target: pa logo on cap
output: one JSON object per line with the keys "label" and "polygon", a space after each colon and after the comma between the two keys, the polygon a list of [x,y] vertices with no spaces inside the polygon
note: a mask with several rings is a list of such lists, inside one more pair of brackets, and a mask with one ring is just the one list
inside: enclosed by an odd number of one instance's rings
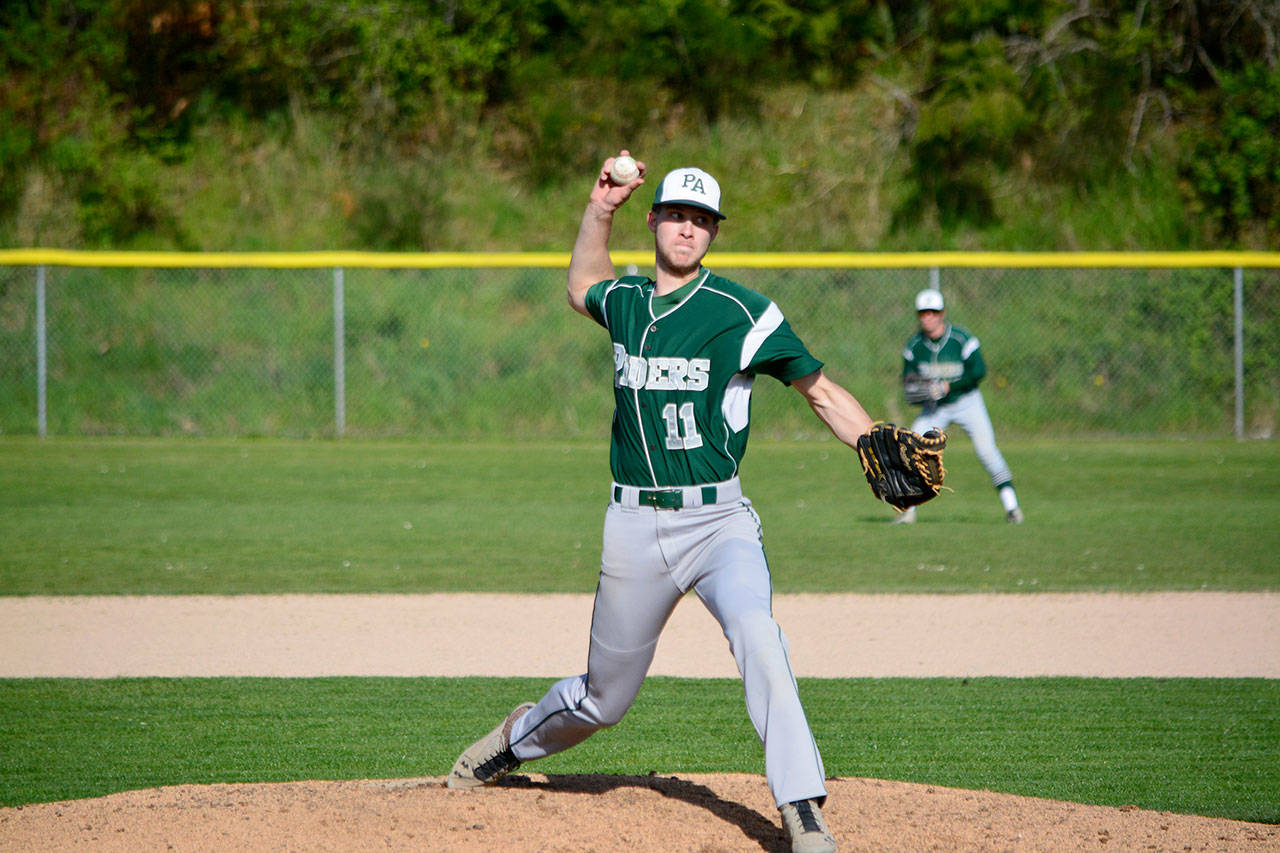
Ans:
{"label": "pa logo on cap", "polygon": [[654,208],[664,205],[675,204],[688,205],[709,211],[719,219],[727,218],[720,212],[721,194],[720,186],[714,177],[701,169],[690,167],[674,169],[666,175],[658,186],[653,203]]}

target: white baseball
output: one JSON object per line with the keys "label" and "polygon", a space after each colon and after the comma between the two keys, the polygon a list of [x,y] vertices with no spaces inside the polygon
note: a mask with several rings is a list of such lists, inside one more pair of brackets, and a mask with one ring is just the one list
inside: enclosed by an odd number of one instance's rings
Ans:
{"label": "white baseball", "polygon": [[639,170],[634,158],[625,155],[614,158],[610,171],[610,178],[613,183],[620,186],[630,182],[639,176]]}

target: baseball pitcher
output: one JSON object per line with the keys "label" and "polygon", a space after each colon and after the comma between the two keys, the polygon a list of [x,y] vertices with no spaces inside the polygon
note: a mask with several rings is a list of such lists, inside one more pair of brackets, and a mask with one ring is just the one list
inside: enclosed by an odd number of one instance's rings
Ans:
{"label": "baseball pitcher", "polygon": [[[1023,517],[1013,485],[1011,472],[996,444],[993,426],[978,385],[987,373],[978,338],[964,329],[946,322],[944,297],[939,290],[931,288],[919,291],[915,300],[919,329],[903,350],[902,382],[907,401],[923,407],[911,427],[917,434],[932,429],[943,431],[952,423],[958,424],[970,437],[980,462],[989,474],[1010,523],[1022,523]],[[892,523],[913,523],[916,519],[916,509],[912,507],[894,518]]]}
{"label": "baseball pitcher", "polygon": [[826,796],[824,766],[799,698],[786,638],[771,614],[771,579],[762,544],[761,522],[739,480],[739,466],[747,447],[752,389],[756,377],[766,375],[795,387],[830,430],[852,448],[873,421],[850,393],[827,377],[772,300],[701,266],[723,220],[720,186],[712,175],[698,168],[675,168],[659,182],[646,220],[655,242],[655,276],[616,276],[607,245],[616,213],[644,181],[644,163],[639,176],[620,184],[611,180],[611,157],[596,176],[567,271],[570,307],[599,324],[609,335],[615,409],[612,425],[609,485],[600,574],[594,605],[586,673],[560,680],[538,702],[519,705],[499,726],[463,753],[447,779],[452,788],[492,783],[524,762],[557,753],[620,721],[635,699],[650,665],[661,631],[682,596],[692,590],[720,623],[743,680],[748,713],[763,744],[767,781],[795,851],[834,851],[836,846],[820,810]]}

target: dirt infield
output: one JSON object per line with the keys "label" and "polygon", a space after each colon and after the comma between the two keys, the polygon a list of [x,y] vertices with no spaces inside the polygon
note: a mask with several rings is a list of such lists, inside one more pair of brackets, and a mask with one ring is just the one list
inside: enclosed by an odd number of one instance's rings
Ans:
{"label": "dirt infield", "polygon": [[[555,776],[515,775],[498,788],[472,792],[447,791],[439,778],[166,787],[93,799],[0,809],[0,850],[351,851],[377,849],[439,851],[781,851],[788,849],[763,778],[755,775]],[[563,675],[581,671],[591,598],[582,596],[174,596],[0,599],[0,677],[155,675]],[[800,676],[915,675],[1242,675],[1280,678],[1280,594],[1173,593],[1146,595],[928,596],[777,596],[774,610],[790,638]],[[870,779],[830,779],[827,818],[844,851],[1046,851],[1053,850],[1280,851],[1280,827],[1120,807],[1112,808]],[[719,630],[695,602],[685,601],[663,636],[654,673],[703,677],[736,675]],[[494,624],[532,625],[540,642],[492,643],[458,627],[478,611]]]}
{"label": "dirt infield", "polygon": [[[317,595],[0,597],[0,677],[229,676],[523,676],[556,678],[583,672],[592,601],[591,595],[436,594],[432,595]],[[789,638],[794,669],[799,677],[1062,676],[1133,677],[1280,677],[1280,593],[1170,593],[1139,594],[929,595],[775,595],[774,614]],[[651,675],[737,678],[737,671],[719,627],[694,596],[685,597],[660,638]],[[513,643],[509,631],[475,631],[476,623],[520,627],[522,640]]]}
{"label": "dirt infield", "polygon": [[[499,787],[469,793],[443,789],[440,778],[173,787],[0,811],[0,850],[9,851],[277,851],[360,851],[376,849],[435,851],[557,851],[561,853],[605,853],[609,851],[784,851],[789,850],[763,780],[753,775],[683,775],[675,776],[513,776]],[[1259,851],[1280,851],[1280,827],[1140,810],[1082,805],[992,793],[865,779],[830,780],[827,819],[843,851]]]}

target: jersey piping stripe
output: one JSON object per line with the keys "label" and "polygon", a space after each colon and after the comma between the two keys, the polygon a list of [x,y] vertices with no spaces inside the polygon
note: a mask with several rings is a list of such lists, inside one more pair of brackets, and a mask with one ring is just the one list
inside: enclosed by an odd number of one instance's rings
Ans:
{"label": "jersey piping stripe", "polygon": [[[810,731],[810,745],[815,766],[822,768],[821,754],[811,729]],[[747,507],[756,520],[762,551],[764,547],[763,538],[763,527],[759,515],[752,507]],[[786,660],[787,672],[794,688],[798,691],[798,684],[789,655]],[[787,642],[782,628],[778,624],[777,629],[779,641],[783,648],[787,648]],[[765,560],[765,568],[772,592],[772,574],[766,553]],[[769,606],[769,615],[773,617],[772,604],[772,597]]]}
{"label": "jersey piping stripe", "polygon": [[615,279],[609,286],[601,298],[601,313],[603,320],[603,324],[606,329],[609,329],[608,320],[608,315],[605,309],[609,295],[616,289],[620,287],[629,287],[639,289],[640,285],[633,283],[625,283],[620,279]]}
{"label": "jersey piping stripe", "polygon": [[652,320],[662,319],[681,307],[701,289],[710,274],[710,270],[704,268],[702,275],[695,286],[686,297],[676,304],[672,306],[660,316],[654,314],[652,305],[653,299],[656,294],[656,290],[650,293],[648,304],[649,314]]}
{"label": "jersey piping stripe", "polygon": [[[660,485],[657,480],[647,439],[644,433],[644,421],[641,413],[639,396],[640,388],[632,388],[632,402],[639,433],[640,443],[645,455],[646,464],[652,484],[656,487]],[[644,335],[641,339],[641,351],[643,351]]]}
{"label": "jersey piping stripe", "polygon": [[604,327],[608,331],[609,325],[608,314],[604,307],[608,301],[608,296],[619,284],[619,280],[615,279],[606,290],[601,300],[601,315]]}
{"label": "jersey piping stripe", "polygon": [[[820,768],[823,767],[819,750],[811,728],[810,731],[810,745],[815,766]],[[787,661],[787,670],[794,688],[798,691],[798,683],[789,658]],[[779,640],[784,648],[788,645],[780,625],[778,629]]]}
{"label": "jersey piping stripe", "polygon": [[[735,433],[746,427],[749,419],[750,398],[753,390],[753,380],[741,372],[729,382],[722,404],[722,412],[726,426]],[[748,366],[765,342],[781,325],[785,318],[776,304],[771,302],[745,338],[740,359],[740,371]],[[729,436],[725,435],[726,451]]]}
{"label": "jersey piping stripe", "polygon": [[582,706],[589,694],[589,674],[584,674],[582,678],[584,686],[582,698],[578,700],[572,707],[566,707],[553,711],[531,728],[522,736],[517,740],[513,741],[509,744],[509,748],[513,748],[536,732],[540,727],[551,720],[551,718],[560,714],[577,712]]}
{"label": "jersey piping stripe", "polygon": [[962,359],[967,360],[979,346],[979,340],[975,337],[970,337],[968,341],[963,345],[961,352]]}
{"label": "jersey piping stripe", "polygon": [[736,304],[746,315],[753,327],[757,322],[757,318],[752,315],[750,311],[742,301],[731,295],[708,285],[705,289],[710,293],[716,294]]}
{"label": "jersey piping stripe", "polygon": [[[658,485],[647,443],[644,439],[643,430],[643,420],[640,413],[639,398],[639,389],[632,389],[632,401],[634,406],[636,421],[640,426],[641,445],[645,454],[646,464],[650,474],[650,478],[654,486]],[[624,282],[620,279],[615,279],[606,289],[600,300],[600,312],[603,319],[605,328],[609,330],[607,305],[609,297],[613,291],[621,287],[638,289],[642,288],[638,283]],[[641,341],[641,351],[643,351],[643,345],[644,337]]]}
{"label": "jersey piping stripe", "polygon": [[719,448],[725,457],[734,462],[734,476],[738,474],[738,466],[729,450],[730,432],[739,433],[747,424],[749,417],[750,399],[753,388],[753,378],[740,372],[749,365],[765,342],[781,325],[784,320],[781,310],[771,301],[759,318],[754,317],[740,300],[716,288],[707,287],[708,292],[716,294],[738,305],[751,323],[751,329],[744,338],[739,364],[739,373],[732,377],[726,388],[721,409],[726,429]]}
{"label": "jersey piping stripe", "polygon": [[[752,317],[752,327],[744,339],[739,364],[739,373],[731,379],[722,402],[722,413],[727,427],[734,432],[739,432],[748,424],[750,399],[753,388],[752,378],[741,373],[749,365],[765,342],[781,325],[784,320],[783,313],[771,301],[758,320]],[[712,288],[707,289],[712,292],[716,292],[740,305],[750,318],[750,313],[741,302]],[[727,450],[728,435],[725,435],[725,445]]]}
{"label": "jersey piping stripe", "polygon": [[726,426],[735,433],[740,431],[747,425],[748,419],[750,398],[753,387],[753,378],[745,374],[739,373],[733,376],[728,384],[722,404],[722,412]]}
{"label": "jersey piping stripe", "polygon": [[745,369],[750,363],[766,340],[780,327],[784,319],[782,313],[774,303],[770,302],[768,306],[744,340],[739,369]]}
{"label": "jersey piping stripe", "polygon": [[[636,420],[639,430],[641,442],[650,479],[655,488],[662,485],[658,481],[648,443],[644,435],[644,421],[640,408],[640,389],[635,387],[632,391],[632,401]],[[710,270],[704,268],[700,279],[689,295],[665,312],[659,317],[654,315],[652,304],[654,291],[650,292],[648,303],[648,313],[654,322],[669,315],[683,306],[701,289],[710,274]],[[644,353],[644,348],[651,326],[647,326],[639,341],[640,352]],[[737,474],[736,464],[733,475]]]}
{"label": "jersey piping stripe", "polygon": [[[822,768],[821,754],[811,729],[810,728],[810,746],[815,766]],[[755,519],[762,549],[764,549],[762,523],[758,514],[753,507],[747,507]],[[798,684],[790,658],[787,656],[786,665],[788,674],[794,687],[798,692]],[[787,648],[787,642],[781,626],[777,625],[778,638],[783,648]],[[765,569],[769,579],[770,587],[772,592],[772,574],[766,553],[765,560]],[[773,616],[771,596],[769,608],[769,615]]]}

